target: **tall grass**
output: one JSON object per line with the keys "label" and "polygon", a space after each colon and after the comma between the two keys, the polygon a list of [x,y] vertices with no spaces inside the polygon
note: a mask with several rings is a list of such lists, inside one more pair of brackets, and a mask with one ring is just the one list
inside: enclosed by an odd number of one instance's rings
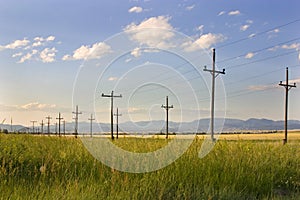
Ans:
{"label": "tall grass", "polygon": [[[154,172],[139,174],[126,173],[113,170],[94,159],[84,147],[79,139],[59,137],[44,137],[25,135],[0,135],[0,199],[7,199],[300,199],[300,144],[298,140],[283,146],[281,142],[268,141],[218,141],[214,149],[203,159],[198,159],[198,152],[203,141],[199,139],[195,140],[187,152],[173,163],[165,168]],[[121,147],[134,152],[143,152],[152,151],[167,144],[164,139],[148,139],[120,138],[116,143]]]}

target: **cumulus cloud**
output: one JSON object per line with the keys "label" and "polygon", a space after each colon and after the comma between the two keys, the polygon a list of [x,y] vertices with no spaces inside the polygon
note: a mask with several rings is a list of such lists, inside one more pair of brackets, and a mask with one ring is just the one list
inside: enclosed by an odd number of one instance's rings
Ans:
{"label": "cumulus cloud", "polygon": [[218,16],[224,15],[226,12],[224,11],[222,11],[218,13]]}
{"label": "cumulus cloud", "polygon": [[281,46],[283,47],[281,48],[286,49],[294,49],[299,50],[300,48],[300,43],[294,43],[290,45],[285,45],[287,44]]}
{"label": "cumulus cloud", "polygon": [[35,50],[31,50],[33,51],[27,53],[23,56],[22,56],[18,62],[19,63],[23,63],[28,60],[31,60],[34,55],[38,53],[38,51],[34,49]]}
{"label": "cumulus cloud", "polygon": [[54,48],[49,49],[51,48],[45,48],[40,54],[40,58],[42,61],[42,62],[46,63],[50,63],[55,61],[55,57],[57,50],[53,47]]}
{"label": "cumulus cloud", "polygon": [[114,81],[118,79],[117,77],[109,77],[108,80],[110,81]]}
{"label": "cumulus cloud", "polygon": [[24,54],[21,52],[19,52],[12,55],[13,58],[22,56]]}
{"label": "cumulus cloud", "polygon": [[40,110],[52,108],[54,108],[57,106],[54,104],[42,104],[38,102],[33,102],[31,103],[25,104],[17,107],[21,108],[19,109],[30,110]]}
{"label": "cumulus cloud", "polygon": [[185,51],[195,51],[201,49],[207,49],[211,47],[211,46],[215,44],[224,41],[226,38],[221,34],[217,34],[209,33],[207,34],[201,35],[199,38],[192,42],[192,41],[187,42],[183,44],[183,47]]}
{"label": "cumulus cloud", "polygon": [[22,40],[16,40],[4,46],[0,46],[0,50],[9,49],[15,49],[23,47],[29,44],[31,42],[25,38]]}
{"label": "cumulus cloud", "polygon": [[184,9],[188,11],[192,10],[195,6],[195,4],[188,6]]}
{"label": "cumulus cloud", "polygon": [[146,45],[151,47],[162,48],[169,48],[173,46],[170,40],[171,40],[174,35],[173,31],[174,29],[170,23],[169,24],[170,17],[163,16],[159,16],[157,17],[152,17],[148,19],[146,19],[139,24],[132,23],[125,27],[124,31],[130,36],[131,40],[135,41],[139,43],[139,45]]}
{"label": "cumulus cloud", "polygon": [[231,11],[227,14],[231,16],[236,15],[240,15],[241,14],[239,10],[233,10],[235,11]]}
{"label": "cumulus cloud", "polygon": [[61,59],[64,60],[79,60],[84,59],[82,60],[94,59],[98,59],[107,54],[111,52],[112,52],[111,47],[103,42],[98,42],[100,43],[96,43],[91,46],[85,45],[83,45],[79,48],[74,51],[73,50],[73,55],[66,55]]}
{"label": "cumulus cloud", "polygon": [[127,11],[130,13],[139,13],[143,11],[143,8],[141,7],[135,6],[131,8]]}
{"label": "cumulus cloud", "polygon": [[138,48],[135,48],[135,49],[131,51],[131,55],[133,55],[135,57],[139,57],[141,55],[141,51],[140,48],[136,47]]}
{"label": "cumulus cloud", "polygon": [[246,25],[242,25],[240,28],[241,31],[245,31],[251,26],[248,24],[244,24]]}
{"label": "cumulus cloud", "polygon": [[47,42],[50,42],[55,40],[55,37],[53,36],[48,36],[47,38],[39,37],[35,37],[34,40],[34,44],[33,42],[32,47],[44,46]]}
{"label": "cumulus cloud", "polygon": [[247,59],[252,59],[250,58],[254,57],[255,54],[251,52],[250,52],[246,54],[245,57]]}

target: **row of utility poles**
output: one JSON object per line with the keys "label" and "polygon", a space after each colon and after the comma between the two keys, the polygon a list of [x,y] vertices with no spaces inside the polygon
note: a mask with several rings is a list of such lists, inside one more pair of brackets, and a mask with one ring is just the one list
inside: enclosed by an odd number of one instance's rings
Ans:
{"label": "row of utility poles", "polygon": [[[214,136],[214,117],[215,95],[215,79],[221,74],[225,75],[225,68],[221,71],[217,71],[215,68],[215,61],[216,57],[215,53],[215,49],[213,49],[212,65],[212,69],[208,69],[205,65],[203,71],[209,72],[212,76],[211,93],[211,111],[210,130],[211,140],[214,141],[216,140]],[[285,128],[285,136],[282,143],[287,144],[288,114],[288,93],[290,89],[296,87],[296,82],[290,86],[288,76],[288,68],[286,68],[286,83],[282,83],[282,81],[280,81],[279,85],[284,87],[286,92],[285,95],[285,122],[284,126]],[[111,99],[111,109],[110,113],[111,123],[111,139],[114,139],[113,128],[113,116],[116,116],[116,120],[117,126],[116,124],[117,139],[118,137],[118,117],[123,115],[119,113],[118,109],[117,107],[117,111],[114,115],[113,110],[113,102],[114,98],[122,98],[122,95],[115,95],[113,90],[110,94],[106,94],[102,93],[102,97],[106,97]],[[173,105],[169,105],[168,96],[166,96],[166,105],[163,105],[160,107],[166,110],[166,137],[168,140],[168,119],[169,109],[173,108]],[[75,129],[74,134],[77,139],[78,133],[78,115],[83,113],[78,111],[78,106],[76,106],[76,111],[72,112],[76,116],[73,118],[75,121]],[[91,117],[87,120],[90,120],[90,130],[91,136],[93,136],[92,131],[92,121],[95,119],[91,113]],[[60,125],[62,118],[60,112],[57,118],[59,126],[59,137],[60,135]],[[49,116],[45,118],[49,121],[47,121],[48,129],[48,134],[50,134],[50,119],[53,119]],[[34,126],[37,121],[31,121],[33,125],[33,132],[35,132],[35,126]],[[42,119],[41,128],[42,126],[42,134],[43,132],[43,128],[44,124]],[[56,134],[57,132],[57,122],[56,124]],[[65,121],[63,121],[64,125],[65,126]],[[65,127],[64,131],[65,133]]]}

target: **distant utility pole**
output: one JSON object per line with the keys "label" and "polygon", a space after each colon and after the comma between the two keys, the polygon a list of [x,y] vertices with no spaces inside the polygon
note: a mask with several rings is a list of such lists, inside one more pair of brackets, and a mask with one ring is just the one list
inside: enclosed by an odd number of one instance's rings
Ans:
{"label": "distant utility pole", "polygon": [[38,121],[31,121],[33,125],[33,135],[35,132],[35,128],[34,124]]}
{"label": "distant utility pole", "polygon": [[82,114],[82,112],[78,112],[78,105],[76,105],[76,111],[71,113],[75,114],[75,118],[72,119],[75,119],[75,130],[74,135],[75,133],[75,138],[77,138],[78,134],[78,115],[81,114]]}
{"label": "distant utility pole", "polygon": [[220,74],[225,74],[225,69],[224,69],[221,71],[216,71],[215,68],[215,49],[213,49],[213,57],[212,70],[207,69],[205,65],[204,67],[204,71],[210,72],[212,76],[212,84],[211,101],[211,122],[210,126],[211,130],[211,137],[212,141],[215,141],[214,134],[214,111],[215,93],[215,78]]}
{"label": "distant utility pole", "polygon": [[165,106],[163,105],[160,107],[166,109],[166,139],[168,139],[168,112],[170,108],[173,108],[173,105],[169,106],[168,101],[168,96],[166,96],[166,105]]}
{"label": "distant utility pole", "polygon": [[114,94],[113,90],[110,95],[106,95],[102,93],[102,97],[110,97],[111,99],[111,139],[114,139],[113,132],[113,99],[114,97],[119,98],[123,97],[122,96],[121,94],[119,95],[114,95]]}
{"label": "distant utility pole", "polygon": [[10,129],[11,127],[11,132],[13,132],[13,125],[12,116],[11,118],[11,125]]}
{"label": "distant utility pole", "polygon": [[57,122],[55,122],[55,135],[57,135]]}
{"label": "distant utility pole", "polygon": [[66,121],[64,119],[63,124],[63,133],[65,137],[65,123]]}
{"label": "distant utility pole", "polygon": [[91,114],[91,117],[87,120],[90,120],[90,136],[93,137],[92,128],[92,121],[96,119],[94,117],[93,119],[93,114]]}
{"label": "distant utility pole", "polygon": [[288,121],[288,93],[291,88],[296,87],[296,83],[292,84],[294,85],[289,85],[288,80],[289,82],[288,73],[288,68],[286,68],[286,82],[287,83],[283,84],[282,81],[280,81],[279,86],[281,86],[285,87],[285,92],[286,90],[285,97],[285,126],[284,124],[285,128],[285,138],[283,140],[283,144],[286,144],[287,142],[287,137]]}
{"label": "distant utility pole", "polygon": [[43,119],[41,123],[40,122],[41,128],[41,134],[43,134],[43,128],[44,126]]}
{"label": "distant utility pole", "polygon": [[59,111],[59,115],[58,118],[56,118],[58,121],[58,126],[59,134],[59,138],[61,136],[60,127],[61,123],[60,123],[63,118],[62,119],[61,114]]}
{"label": "distant utility pole", "polygon": [[50,120],[52,119],[49,115],[47,118],[46,116],[47,122],[47,130],[49,136],[50,134]]}
{"label": "distant utility pole", "polygon": [[118,121],[119,116],[122,116],[122,114],[119,114],[118,109],[117,107],[117,112],[113,115],[116,116],[116,129],[117,137],[116,137],[118,140],[118,128],[119,130],[118,125],[119,124]]}

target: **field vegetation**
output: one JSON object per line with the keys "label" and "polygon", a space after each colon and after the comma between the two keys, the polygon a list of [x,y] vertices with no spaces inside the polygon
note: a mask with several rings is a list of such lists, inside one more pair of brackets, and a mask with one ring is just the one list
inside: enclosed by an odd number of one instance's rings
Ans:
{"label": "field vegetation", "polygon": [[[300,199],[300,138],[295,138],[283,146],[281,140],[261,140],[223,139],[217,142],[213,150],[203,159],[197,157],[203,141],[201,136],[195,139],[188,151],[172,164],[158,171],[138,174],[121,172],[111,169],[93,158],[85,148],[79,139],[71,137],[64,137],[0,134],[0,199]],[[148,152],[162,147],[168,143],[165,139],[153,138],[119,138],[115,143],[122,148],[135,152]]]}

